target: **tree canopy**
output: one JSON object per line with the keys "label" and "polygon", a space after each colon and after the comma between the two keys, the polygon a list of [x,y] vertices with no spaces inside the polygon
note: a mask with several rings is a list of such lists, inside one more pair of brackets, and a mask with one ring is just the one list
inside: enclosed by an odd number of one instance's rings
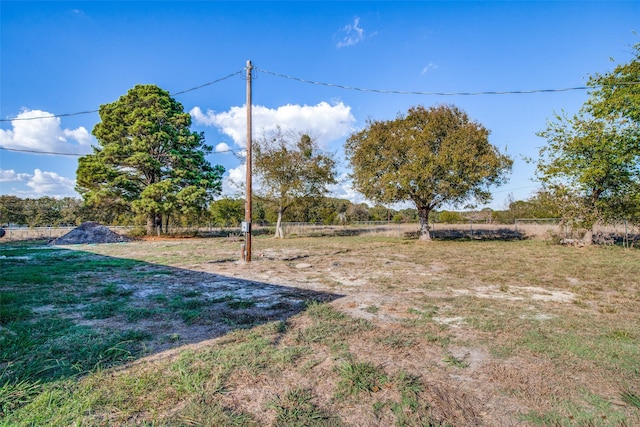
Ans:
{"label": "tree canopy", "polygon": [[537,177],[546,189],[565,201],[563,208],[566,218],[586,230],[585,242],[590,243],[594,225],[606,219],[629,219],[636,216],[640,208],[640,87],[640,43],[635,48],[635,54],[630,63],[617,66],[611,73],[593,75],[589,80],[589,86],[593,87],[588,100],[576,115],[557,114],[538,135],[547,140],[547,145],[542,147],[537,165]]}
{"label": "tree canopy", "polygon": [[186,213],[205,210],[208,204],[221,189],[221,179],[224,169],[220,166],[211,166],[205,157],[212,149],[204,143],[204,135],[190,130],[191,116],[183,111],[183,106],[165,91],[154,85],[137,85],[113,103],[102,105],[99,110],[101,121],[93,128],[93,135],[98,139],[98,146],[93,148],[93,153],[80,158],[77,173],[77,190],[83,197],[87,205],[116,212],[132,211],[146,217],[147,233],[151,233],[156,226],[161,229],[164,218],[166,224],[172,212]]}
{"label": "tree canopy", "polygon": [[430,240],[428,220],[429,212],[443,204],[460,205],[468,201],[487,202],[492,198],[488,187],[503,183],[512,165],[512,160],[488,142],[489,131],[480,124],[470,119],[466,113],[454,106],[442,105],[428,108],[422,106],[409,108],[407,115],[388,121],[369,121],[365,129],[350,136],[345,145],[346,154],[353,167],[353,180],[355,188],[371,200],[384,204],[406,201],[413,201],[418,211],[420,223],[420,235],[422,240]]}
{"label": "tree canopy", "polygon": [[276,203],[277,211],[276,237],[284,237],[281,223],[284,212],[292,206],[297,199],[306,198],[317,198],[325,195],[328,191],[327,186],[336,182],[335,160],[330,153],[323,152],[319,147],[317,141],[307,134],[292,132],[284,132],[278,128],[254,142],[254,170],[260,182],[259,191],[261,196]]}

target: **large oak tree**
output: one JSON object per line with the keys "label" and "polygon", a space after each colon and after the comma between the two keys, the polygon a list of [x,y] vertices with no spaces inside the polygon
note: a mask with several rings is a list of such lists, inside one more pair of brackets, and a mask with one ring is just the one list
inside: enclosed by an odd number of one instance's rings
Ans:
{"label": "large oak tree", "polygon": [[353,167],[353,181],[355,189],[371,200],[384,204],[406,201],[414,202],[420,221],[420,240],[430,240],[428,217],[430,212],[443,204],[460,205],[469,201],[484,203],[491,199],[489,187],[503,183],[512,165],[512,160],[488,142],[489,131],[480,124],[470,119],[466,113],[454,106],[442,105],[428,108],[422,106],[409,108],[407,115],[388,121],[369,121],[365,129],[350,136],[345,145],[346,154]]}
{"label": "large oak tree", "polygon": [[204,157],[213,150],[205,144],[203,133],[190,131],[191,117],[169,93],[154,85],[137,85],[113,103],[102,105],[99,110],[101,120],[92,131],[99,144],[93,148],[93,153],[80,158],[77,173],[77,190],[89,206],[118,211],[133,211],[146,217],[147,234],[151,234],[156,226],[160,231],[164,218],[166,224],[172,212],[179,211],[185,213],[204,210],[212,199],[221,189],[221,179],[224,169],[220,166],[212,166]]}

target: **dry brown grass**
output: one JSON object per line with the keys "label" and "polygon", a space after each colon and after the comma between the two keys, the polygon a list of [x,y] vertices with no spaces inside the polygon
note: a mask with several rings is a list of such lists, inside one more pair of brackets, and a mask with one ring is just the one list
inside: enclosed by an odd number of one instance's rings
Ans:
{"label": "dry brown grass", "polygon": [[[640,393],[640,257],[638,251],[615,248],[568,248],[537,240],[511,241],[439,241],[428,243],[378,236],[272,239],[255,237],[253,260],[249,265],[239,261],[239,243],[226,239],[157,239],[125,244],[74,247],[94,254],[132,259],[182,270],[181,276],[156,276],[157,286],[200,286],[205,276],[246,279],[250,289],[256,282],[290,288],[290,295],[312,291],[335,295],[329,306],[318,305],[277,325],[268,324],[207,340],[200,334],[189,340],[189,327],[181,326],[180,333],[187,346],[180,341],[171,349],[122,367],[117,379],[101,381],[104,396],[124,382],[153,377],[161,384],[127,394],[137,403],[111,403],[89,409],[93,417],[122,422],[199,422],[196,414],[206,406],[246,416],[245,425],[278,425],[279,407],[291,390],[303,389],[313,414],[323,414],[325,425],[452,425],[456,426],[561,425],[640,425],[640,409],[622,399],[625,392]],[[375,390],[340,396],[341,365],[368,363],[387,377]],[[202,386],[190,394],[175,386],[176,365],[187,373],[206,375]],[[199,279],[188,280],[189,272]]]}

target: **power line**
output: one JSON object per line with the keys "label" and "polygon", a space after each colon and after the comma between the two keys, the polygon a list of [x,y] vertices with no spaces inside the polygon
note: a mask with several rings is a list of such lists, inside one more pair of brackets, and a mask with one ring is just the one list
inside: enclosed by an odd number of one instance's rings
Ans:
{"label": "power line", "polygon": [[[586,86],[571,87],[569,88],[549,89],[518,90],[516,91],[489,91],[467,92],[434,92],[412,91],[389,90],[375,89],[355,87],[338,84],[314,81],[304,79],[274,72],[255,67],[255,69],[264,73],[283,78],[309,84],[324,86],[356,91],[365,92],[387,94],[413,95],[432,96],[468,96],[491,95],[526,94],[563,92],[590,89]],[[637,85],[637,82],[632,83]]]}
{"label": "power line", "polygon": [[[52,118],[65,117],[96,113],[100,110],[87,110],[89,111],[84,111],[72,113],[54,114],[45,116],[31,117],[27,117],[8,119],[0,119],[0,122],[25,121]],[[215,84],[232,77],[241,74],[243,70],[232,73],[226,76],[210,82],[188,89],[173,93],[170,93],[170,96],[175,96],[187,93],[193,91]]]}
{"label": "power line", "polygon": [[56,152],[50,151],[41,151],[26,149],[16,149],[4,147],[0,146],[0,150],[3,150],[15,152],[21,152],[39,154],[61,155],[66,156],[83,156],[87,154],[71,153]]}
{"label": "power line", "polygon": [[185,90],[171,94],[169,95],[174,96],[182,94],[200,89],[217,83],[232,77],[240,74],[243,73],[243,69],[239,71],[235,72],[226,76],[213,81]]}
{"label": "power line", "polygon": [[[0,146],[0,150],[15,152],[19,152],[37,154],[59,155],[64,156],[74,156],[78,157],[92,155],[95,153],[69,153],[50,151],[43,151],[28,149],[21,149],[11,148]],[[233,153],[234,155],[242,157],[241,153],[231,149],[221,150],[213,151],[208,154],[229,153]],[[115,156],[117,157],[126,158],[131,156]]]}
{"label": "power line", "polygon": [[[262,69],[254,66],[254,69],[270,75],[303,83],[328,87],[333,87],[346,90],[374,93],[389,94],[431,96],[471,96],[494,95],[517,95],[543,93],[554,93],[583,90],[588,90],[589,86],[580,86],[564,88],[500,91],[455,92],[436,92],[414,91],[387,90],[355,87],[339,84],[316,81],[309,80]],[[90,110],[72,113],[54,114],[46,116],[6,119],[0,119],[0,122],[22,121],[73,116],[96,113],[100,110]],[[217,83],[243,73],[245,70],[240,70],[218,79],[195,87],[170,94],[172,96],[179,95],[200,89]],[[621,82],[604,86],[610,87],[619,86],[629,86],[640,85],[640,82]]]}

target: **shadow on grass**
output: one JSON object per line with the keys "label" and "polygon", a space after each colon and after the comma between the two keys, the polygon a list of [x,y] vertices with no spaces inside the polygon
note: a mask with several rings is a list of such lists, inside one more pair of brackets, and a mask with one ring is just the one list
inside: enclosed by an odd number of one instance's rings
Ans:
{"label": "shadow on grass", "polygon": [[[236,329],[249,328],[269,322],[281,322],[305,310],[311,301],[328,302],[342,297],[336,294],[276,285],[128,259],[114,258],[76,250],[32,244],[0,245],[0,260],[2,264],[2,281],[0,285],[0,389],[11,390],[12,385],[55,381],[88,373],[94,370],[116,366],[169,349],[197,343],[222,336]],[[19,396],[0,396],[0,413],[20,405]]]}
{"label": "shadow on grass", "polygon": [[506,228],[496,229],[487,229],[479,228],[472,230],[434,230],[431,232],[434,239],[441,240],[471,240],[506,241],[521,240],[528,239],[525,233]]}
{"label": "shadow on grass", "polygon": [[[468,229],[464,230],[454,229],[443,229],[431,230],[431,237],[435,240],[456,240],[460,241],[469,240],[473,240],[510,241],[527,239],[526,234],[520,231],[516,231],[508,228],[494,229],[485,229],[480,227],[477,229]],[[389,226],[342,228],[328,226],[324,227],[320,226],[300,235],[312,237],[321,237],[338,236],[347,237],[365,235],[380,234],[397,235],[397,237],[408,239],[419,239],[419,230],[409,232],[400,230],[397,226],[389,225]]]}

